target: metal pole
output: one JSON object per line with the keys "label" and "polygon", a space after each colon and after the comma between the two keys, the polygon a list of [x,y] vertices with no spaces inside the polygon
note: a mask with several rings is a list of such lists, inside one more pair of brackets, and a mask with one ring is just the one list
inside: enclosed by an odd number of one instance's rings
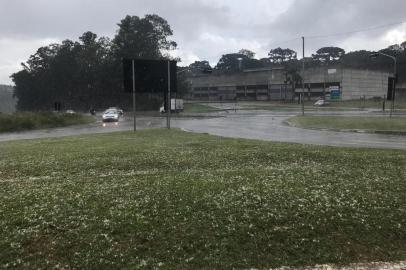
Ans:
{"label": "metal pole", "polygon": [[391,58],[394,60],[394,75],[392,91],[391,108],[390,113],[390,117],[392,117],[392,115],[394,112],[395,105],[394,104],[395,100],[395,96],[396,80],[397,66],[397,62],[395,57]]}
{"label": "metal pole", "polygon": [[386,95],[384,95],[383,102],[383,108],[382,109],[384,113],[385,111],[385,105]]}
{"label": "metal pole", "polygon": [[135,67],[134,60],[132,60],[132,78],[133,96],[133,130],[135,133],[136,129],[136,101],[135,84]]}
{"label": "metal pole", "polygon": [[168,60],[168,84],[167,101],[167,128],[170,129],[170,123],[171,105],[171,99],[170,82],[170,61]]}
{"label": "metal pole", "polygon": [[302,56],[303,54],[302,61],[302,95],[301,99],[302,105],[302,116],[304,116],[304,81],[305,63],[305,40],[303,36],[302,39]]}
{"label": "metal pole", "polygon": [[395,95],[396,81],[397,65],[397,61],[396,57],[395,57],[391,55],[379,52],[377,53],[370,55],[374,57],[377,55],[382,55],[391,58],[394,62],[394,77],[392,85],[391,98],[390,116],[391,118],[394,111],[395,107],[394,101],[395,103]]}

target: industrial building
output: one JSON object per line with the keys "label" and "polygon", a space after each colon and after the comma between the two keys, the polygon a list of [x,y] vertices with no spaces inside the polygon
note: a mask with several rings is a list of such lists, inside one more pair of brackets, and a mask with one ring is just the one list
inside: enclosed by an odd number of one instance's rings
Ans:
{"label": "industrial building", "polygon": [[[285,69],[281,68],[261,68],[259,69],[247,69],[240,72],[229,74],[205,74],[190,76],[189,79],[192,85],[192,89],[191,98],[202,100],[281,100],[290,101],[297,100],[299,96],[303,91],[302,84],[297,84],[293,83]],[[349,100],[363,98],[391,98],[391,73],[383,71],[364,70],[335,67],[318,67],[305,69],[304,75],[299,73],[304,79],[304,97],[308,99],[315,99],[321,97],[328,99]]]}

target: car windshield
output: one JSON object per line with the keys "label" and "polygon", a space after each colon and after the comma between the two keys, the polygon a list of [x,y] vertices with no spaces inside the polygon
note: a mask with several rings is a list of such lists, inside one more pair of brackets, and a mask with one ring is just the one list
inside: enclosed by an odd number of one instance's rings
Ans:
{"label": "car windshield", "polygon": [[117,111],[115,110],[109,110],[104,113],[106,114],[117,114]]}

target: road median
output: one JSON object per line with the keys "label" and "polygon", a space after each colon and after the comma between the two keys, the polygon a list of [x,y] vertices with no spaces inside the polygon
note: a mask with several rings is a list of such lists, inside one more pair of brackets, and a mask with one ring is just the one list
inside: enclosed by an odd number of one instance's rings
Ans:
{"label": "road median", "polygon": [[286,120],[285,123],[291,126],[309,129],[322,130],[345,132],[372,133],[394,135],[406,135],[406,117],[391,117],[393,118],[376,116],[295,116]]}

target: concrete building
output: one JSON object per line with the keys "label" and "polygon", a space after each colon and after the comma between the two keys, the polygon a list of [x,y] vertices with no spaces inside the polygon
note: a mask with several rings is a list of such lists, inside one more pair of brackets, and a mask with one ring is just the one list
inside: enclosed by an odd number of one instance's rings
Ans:
{"label": "concrete building", "polygon": [[[291,83],[286,71],[282,68],[263,68],[261,69],[248,69],[237,73],[229,74],[206,74],[189,77],[192,87],[191,98],[203,100],[279,100],[294,101],[302,92],[302,84],[297,85]],[[382,71],[361,70],[336,67],[320,67],[316,68],[306,68],[304,75],[305,89],[304,96],[308,99],[315,99],[321,97],[344,100],[359,99],[360,97],[371,98],[379,97],[381,98],[390,96],[389,78],[392,74]]]}
{"label": "concrete building", "polygon": [[396,95],[395,97],[398,101],[399,99],[403,100],[406,100],[406,82],[401,82],[396,85]]}

